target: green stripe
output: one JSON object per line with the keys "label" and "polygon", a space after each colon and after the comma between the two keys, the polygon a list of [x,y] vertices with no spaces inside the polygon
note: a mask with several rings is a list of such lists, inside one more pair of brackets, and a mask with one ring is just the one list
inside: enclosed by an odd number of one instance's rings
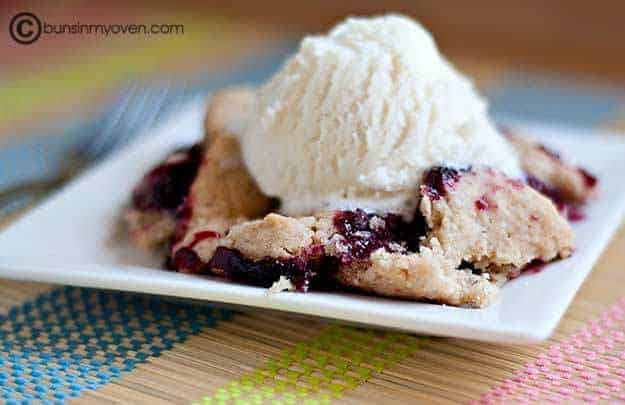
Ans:
{"label": "green stripe", "polygon": [[209,396],[202,398],[198,404],[259,404],[263,403],[280,404],[302,403],[309,404],[329,403],[332,399],[339,398],[368,380],[374,375],[414,354],[428,339],[401,333],[368,330],[334,325],[328,327],[310,341],[297,343],[294,348],[285,350],[264,365],[219,389]]}

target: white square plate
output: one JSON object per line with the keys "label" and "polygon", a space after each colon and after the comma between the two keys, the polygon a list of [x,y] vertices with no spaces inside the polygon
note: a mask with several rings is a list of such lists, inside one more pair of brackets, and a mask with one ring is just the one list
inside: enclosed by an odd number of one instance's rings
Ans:
{"label": "white square plate", "polygon": [[503,288],[498,301],[486,309],[476,310],[341,293],[285,293],[268,295],[266,289],[236,284],[212,278],[187,275],[160,270],[161,256],[144,254],[130,246],[119,231],[119,213],[129,197],[133,186],[147,170],[173,148],[196,141],[201,137],[204,102],[198,99],[160,127],[141,137],[132,145],[83,175],[0,234],[0,277],[140,292],[282,310],[428,334],[513,343],[529,343],[546,339],[554,329],[573,297],[618,226],[625,210],[625,143],[618,136],[537,126],[527,127],[528,131],[565,154],[573,157],[600,177],[600,196],[588,207],[586,220],[575,224],[578,249],[572,258],[551,264],[538,274],[526,275],[510,282]]}

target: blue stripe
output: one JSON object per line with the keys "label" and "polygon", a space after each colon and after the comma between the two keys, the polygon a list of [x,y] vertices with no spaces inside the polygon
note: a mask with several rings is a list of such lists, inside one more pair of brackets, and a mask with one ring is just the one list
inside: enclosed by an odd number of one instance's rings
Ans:
{"label": "blue stripe", "polygon": [[206,305],[197,306],[187,303],[173,303],[154,297],[70,287],[64,287],[41,295],[32,301],[11,309],[0,321],[0,396],[7,403],[13,401],[17,403],[36,401],[63,402],[69,398],[78,396],[85,390],[92,390],[102,386],[132,370],[136,365],[147,361],[204,329],[214,327],[219,321],[231,318],[231,311]]}

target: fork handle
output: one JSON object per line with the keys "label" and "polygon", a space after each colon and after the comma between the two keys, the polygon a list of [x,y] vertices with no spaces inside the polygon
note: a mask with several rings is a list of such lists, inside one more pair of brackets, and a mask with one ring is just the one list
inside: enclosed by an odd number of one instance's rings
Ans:
{"label": "fork handle", "polygon": [[41,180],[41,179],[29,181],[0,190],[0,204],[3,204],[5,200],[11,200],[25,194],[45,192],[49,191],[54,188],[59,186],[65,182],[68,178],[65,174],[59,174],[51,178]]}
{"label": "fork handle", "polygon": [[55,188],[63,184],[68,178],[67,173],[61,173],[49,179],[30,181],[16,185],[0,191],[0,219],[9,216],[14,213],[37,201]]}

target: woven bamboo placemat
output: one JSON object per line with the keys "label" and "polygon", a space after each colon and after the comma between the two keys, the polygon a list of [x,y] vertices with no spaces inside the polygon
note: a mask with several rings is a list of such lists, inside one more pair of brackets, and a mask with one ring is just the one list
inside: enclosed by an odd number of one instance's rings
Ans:
{"label": "woven bamboo placemat", "polygon": [[5,316],[0,331],[3,346],[0,358],[0,379],[4,392],[18,398],[30,396],[64,400],[76,395],[76,401],[94,403],[286,403],[302,402],[319,403],[406,403],[412,401],[448,403],[485,399],[506,402],[528,399],[591,400],[599,398],[625,401],[622,382],[625,378],[625,302],[622,285],[625,281],[625,230],[623,226],[567,312],[553,337],[543,344],[531,346],[496,345],[457,339],[427,338],[405,334],[356,328],[272,312],[239,313],[231,310],[164,301],[154,298],[94,290],[2,281],[0,307]]}

